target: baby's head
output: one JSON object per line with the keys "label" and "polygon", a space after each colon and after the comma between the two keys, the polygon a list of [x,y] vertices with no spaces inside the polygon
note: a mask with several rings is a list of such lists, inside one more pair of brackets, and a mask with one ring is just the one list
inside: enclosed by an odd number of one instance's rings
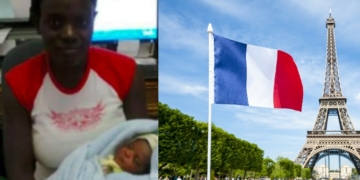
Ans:
{"label": "baby's head", "polygon": [[116,163],[120,166],[122,170],[134,174],[148,174],[150,171],[150,165],[152,150],[157,146],[158,140],[158,136],[154,134],[147,134],[138,136],[131,140],[131,141],[116,148],[114,157]]}

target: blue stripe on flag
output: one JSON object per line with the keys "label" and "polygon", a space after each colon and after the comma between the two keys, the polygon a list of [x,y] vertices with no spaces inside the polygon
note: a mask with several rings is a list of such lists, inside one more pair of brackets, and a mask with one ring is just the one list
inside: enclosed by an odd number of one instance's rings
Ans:
{"label": "blue stripe on flag", "polygon": [[215,58],[214,65],[214,77],[215,75],[214,89],[215,99],[214,97],[215,104],[229,104],[248,105],[248,100],[246,88],[247,71],[246,62],[246,44],[234,41],[214,34],[214,54]]}

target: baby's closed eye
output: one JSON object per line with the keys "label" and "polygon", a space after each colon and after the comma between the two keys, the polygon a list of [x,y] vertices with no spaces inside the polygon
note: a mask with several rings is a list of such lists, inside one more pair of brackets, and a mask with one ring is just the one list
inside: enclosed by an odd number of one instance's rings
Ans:
{"label": "baby's closed eye", "polygon": [[142,164],[138,156],[135,156],[134,159],[134,164],[138,167],[142,167]]}

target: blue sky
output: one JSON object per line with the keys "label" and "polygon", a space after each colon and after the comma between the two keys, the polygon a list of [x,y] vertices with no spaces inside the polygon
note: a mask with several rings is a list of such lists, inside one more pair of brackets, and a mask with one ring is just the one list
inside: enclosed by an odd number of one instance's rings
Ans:
{"label": "blue sky", "polygon": [[[210,22],[216,34],[238,41],[249,44],[282,50],[292,55],[299,69],[304,88],[304,94],[303,113],[284,109],[285,110],[226,105],[213,105],[213,123],[217,126],[240,138],[256,144],[265,151],[265,155],[273,159],[279,155],[294,160],[306,141],[306,131],[313,128],[319,107],[318,100],[322,95],[325,73],[326,43],[326,30],[325,23],[331,7],[336,23],[335,33],[338,62],[342,92],[348,98],[347,105],[351,119],[356,129],[360,129],[360,82],[360,60],[360,18],[359,1],[349,0],[345,2],[332,0],[313,1],[307,0],[229,0],[223,1],[201,0],[159,0],[159,50],[160,102],[165,103],[201,121],[208,122],[208,40],[207,27]],[[339,126],[335,119],[331,118],[327,129],[334,130],[339,130]],[[331,169],[338,169],[338,157],[331,157]],[[353,166],[349,161],[342,158],[341,162]],[[325,160],[320,160],[321,165]]]}

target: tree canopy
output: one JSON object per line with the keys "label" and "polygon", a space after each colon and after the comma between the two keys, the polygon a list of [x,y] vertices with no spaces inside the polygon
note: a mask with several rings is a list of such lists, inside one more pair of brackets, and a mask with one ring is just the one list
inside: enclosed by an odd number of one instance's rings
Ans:
{"label": "tree canopy", "polygon": [[[194,170],[196,177],[201,173],[205,175],[207,166],[207,138],[208,130],[206,122],[197,121],[192,117],[182,113],[178,110],[171,108],[167,105],[159,103],[159,147],[162,151],[159,151],[159,176],[180,174],[185,175],[191,174]],[[238,138],[235,136],[212,124],[212,129],[211,166],[215,173],[215,176],[227,175],[229,177],[233,177],[246,176],[246,172],[261,172],[263,168],[263,159],[264,151],[254,144]],[[271,174],[274,164],[267,161],[267,174]]]}

